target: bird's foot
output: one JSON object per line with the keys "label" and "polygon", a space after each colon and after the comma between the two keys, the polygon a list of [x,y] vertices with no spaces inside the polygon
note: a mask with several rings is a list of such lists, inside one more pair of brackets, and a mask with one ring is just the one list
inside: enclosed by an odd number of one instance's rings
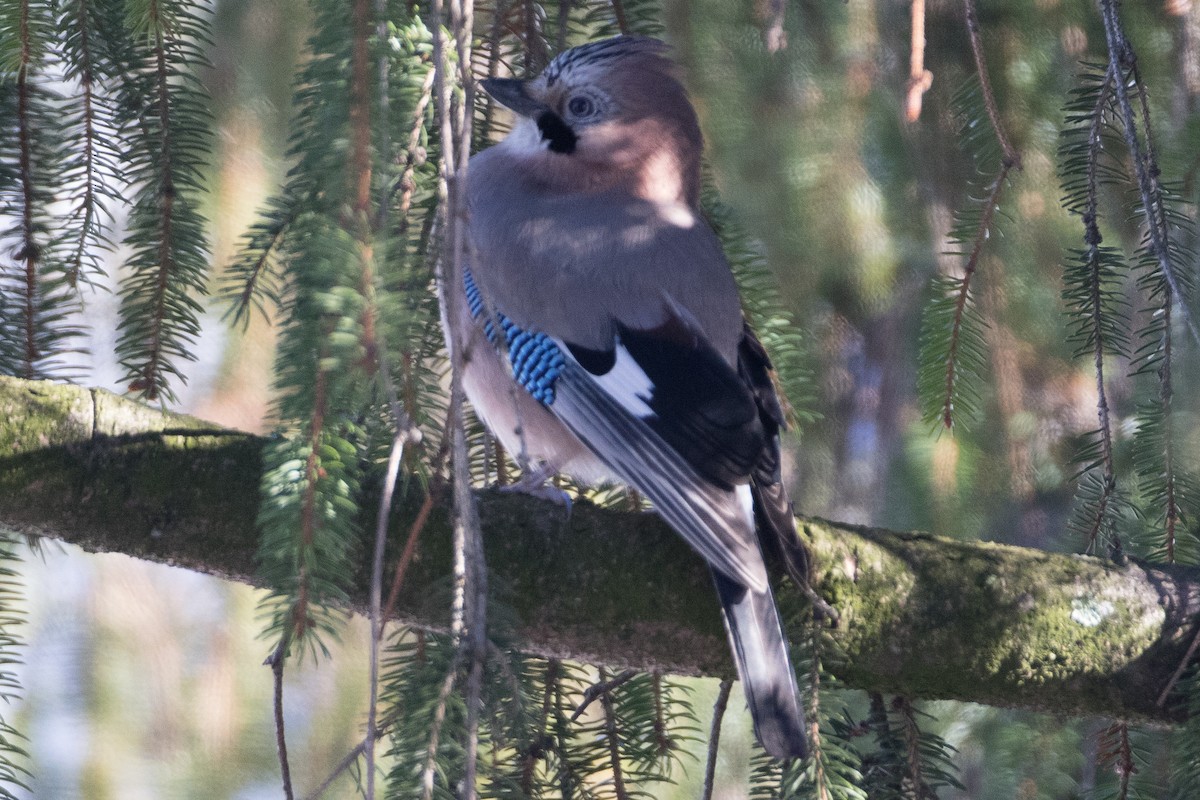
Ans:
{"label": "bird's foot", "polygon": [[567,492],[552,485],[548,482],[555,474],[554,470],[546,464],[542,466],[525,470],[519,480],[515,483],[500,487],[500,491],[508,493],[520,493],[552,502],[565,508],[569,516],[572,506],[572,498]]}

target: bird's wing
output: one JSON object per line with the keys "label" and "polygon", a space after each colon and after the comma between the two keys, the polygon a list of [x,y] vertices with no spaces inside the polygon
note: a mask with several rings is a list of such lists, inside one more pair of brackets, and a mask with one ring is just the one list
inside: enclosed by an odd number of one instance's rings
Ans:
{"label": "bird's wing", "polygon": [[[683,309],[663,308],[664,323],[652,328],[636,328],[612,320],[613,335],[605,348],[588,348],[549,334],[520,328],[499,308],[489,318],[471,273],[467,273],[467,292],[473,311],[490,336],[505,349],[514,378],[547,408],[617,476],[646,495],[660,513],[716,570],[759,593],[766,590],[767,579],[755,532],[748,483],[765,445],[757,406],[749,388],[700,333]],[[496,334],[495,325],[503,327],[503,336]]]}
{"label": "bird's wing", "polygon": [[781,451],[779,433],[787,425],[772,376],[772,365],[764,347],[747,323],[739,348],[738,371],[743,382],[754,396],[766,443],[755,466],[751,484],[761,544],[782,559],[789,573],[797,585],[803,587],[809,585],[811,566],[808,553],[797,536],[793,505],[781,477]]}
{"label": "bird's wing", "polygon": [[738,291],[714,233],[687,209],[662,207],[609,195],[563,198],[514,193],[513,182],[480,181],[493,194],[472,205],[473,293],[485,328],[500,323],[514,377],[542,402],[618,476],[649,498],[663,517],[718,571],[758,592],[768,586],[755,531],[749,491],[735,491],[748,483],[765,445],[755,397],[737,373],[737,348],[743,332]]}
{"label": "bird's wing", "polygon": [[683,324],[673,317],[665,325],[653,330],[636,330],[621,326],[609,352],[584,351],[564,341],[565,365],[556,383],[550,410],[617,475],[647,496],[661,515],[718,571],[757,592],[766,591],[767,579],[754,528],[749,489],[744,485],[762,446],[762,432],[751,397],[719,355],[701,339],[682,341],[676,337]]}

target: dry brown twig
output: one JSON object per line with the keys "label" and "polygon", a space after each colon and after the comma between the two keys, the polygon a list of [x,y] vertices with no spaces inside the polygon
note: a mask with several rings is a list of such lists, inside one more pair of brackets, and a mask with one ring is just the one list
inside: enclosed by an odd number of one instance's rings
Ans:
{"label": "dry brown twig", "polygon": [[924,67],[925,35],[925,0],[913,0],[911,11],[911,30],[910,71],[905,106],[905,117],[907,122],[915,123],[921,114],[923,96],[932,85],[933,73]]}

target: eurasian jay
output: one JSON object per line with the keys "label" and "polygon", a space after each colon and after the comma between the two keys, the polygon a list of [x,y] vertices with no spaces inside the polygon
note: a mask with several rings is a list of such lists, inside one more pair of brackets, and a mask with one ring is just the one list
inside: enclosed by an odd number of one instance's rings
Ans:
{"label": "eurasian jay", "polygon": [[445,315],[451,347],[461,348],[464,390],[480,417],[511,454],[587,483],[619,481],[640,491],[666,521],[708,562],[723,607],[724,618],[758,739],[778,759],[805,755],[804,716],[758,538],[758,531],[794,544],[794,520],[779,474],[781,413],[765,351],[743,319],[737,288],[719,241],[699,210],[702,140],[697,118],[661,41],[623,36],[565,50],[536,79],[485,79],[483,89],[517,115],[509,135],[471,159],[468,169],[469,257],[461,282],[445,294],[458,307]]}

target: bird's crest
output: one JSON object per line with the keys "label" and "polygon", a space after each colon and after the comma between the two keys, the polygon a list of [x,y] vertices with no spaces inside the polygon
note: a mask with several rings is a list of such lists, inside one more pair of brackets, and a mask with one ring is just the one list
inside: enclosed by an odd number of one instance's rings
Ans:
{"label": "bird's crest", "polygon": [[589,43],[566,50],[554,58],[543,73],[547,86],[554,86],[557,81],[569,78],[596,68],[607,68],[616,61],[634,57],[646,58],[656,66],[670,70],[673,65],[663,56],[671,48],[663,42],[652,37],[620,35],[616,37]]}

